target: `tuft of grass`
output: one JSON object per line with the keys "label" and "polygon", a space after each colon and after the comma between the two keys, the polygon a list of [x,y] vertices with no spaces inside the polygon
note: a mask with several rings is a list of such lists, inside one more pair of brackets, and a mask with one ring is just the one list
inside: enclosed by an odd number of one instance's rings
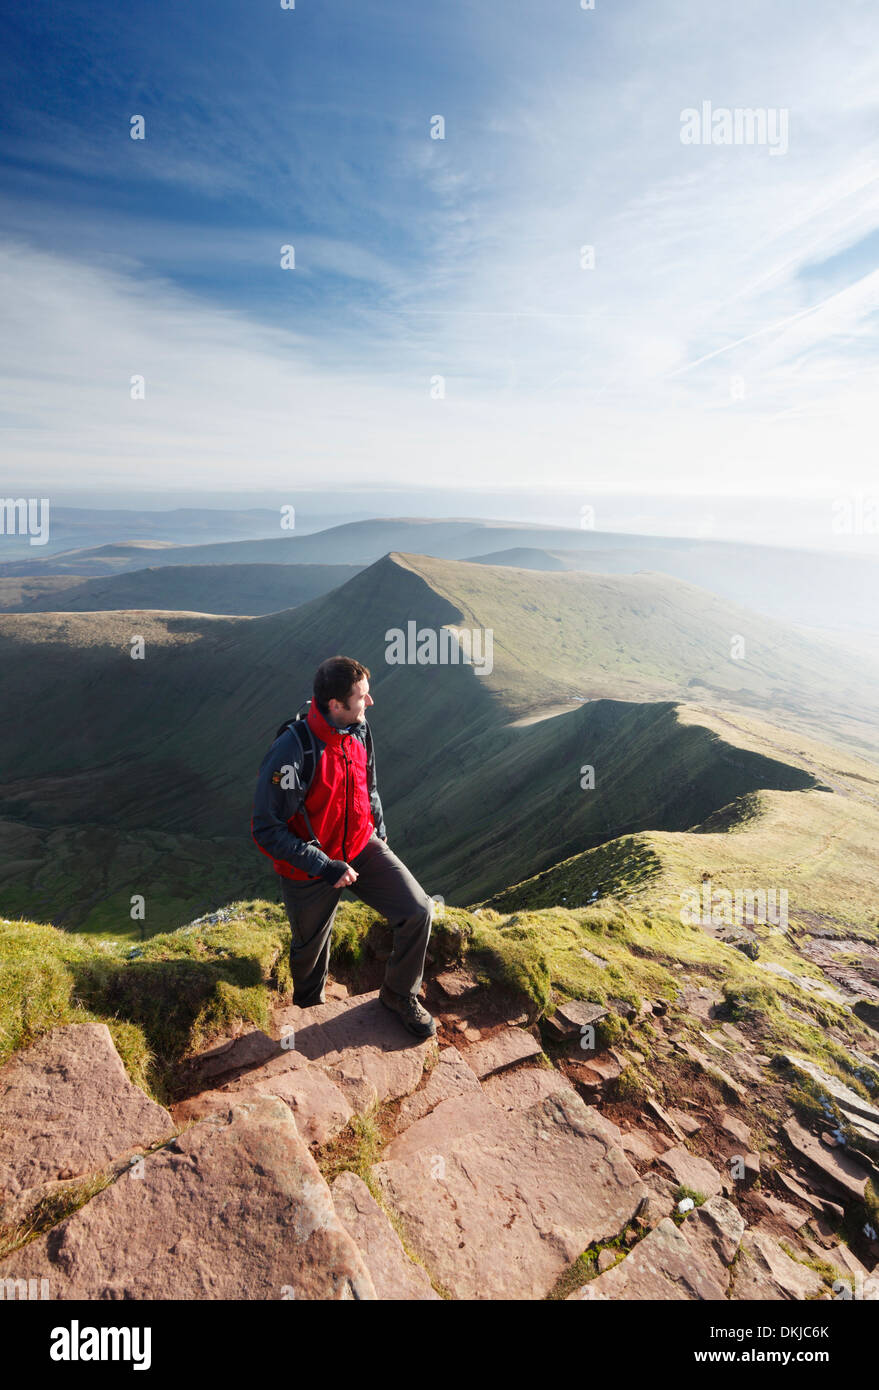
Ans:
{"label": "tuft of grass", "polygon": [[707,1201],[707,1195],[679,1183],[674,1196],[676,1208],[672,1215],[671,1219],[679,1226],[688,1218],[689,1212],[680,1213],[677,1209],[677,1204],[687,1198],[692,1199],[697,1209]]}
{"label": "tuft of grass", "polygon": [[26,1218],[15,1225],[0,1225],[0,1260],[36,1238],[74,1213],[115,1180],[115,1172],[100,1172],[84,1180],[66,1184],[42,1197],[30,1210]]}
{"label": "tuft of grass", "polygon": [[606,1271],[599,1271],[598,1260],[602,1251],[609,1250],[617,1256],[616,1265],[631,1252],[624,1240],[631,1226],[627,1225],[617,1236],[605,1241],[598,1242],[582,1253],[559,1277],[553,1287],[547,1295],[545,1301],[561,1301]]}
{"label": "tuft of grass", "polygon": [[636,1103],[645,1100],[648,1094],[647,1087],[643,1079],[633,1065],[627,1065],[613,1085],[613,1091],[615,1098],[622,1100],[628,1100]]}
{"label": "tuft of grass", "polygon": [[0,1062],[56,1026],[80,1022],[105,1021],[131,1078],[157,1100],[168,1101],[172,1075],[184,1056],[208,1044],[212,1038],[245,1023],[264,1028],[270,1021],[272,996],[289,988],[289,924],[278,905],[257,901],[231,905],[227,921],[185,927],[147,939],[132,959],[128,944],[98,941],[45,924],[23,921],[0,923]]}
{"label": "tuft of grass", "polygon": [[330,1186],[341,1173],[349,1170],[362,1180],[388,1219],[408,1257],[425,1270],[435,1291],[444,1299],[451,1299],[451,1293],[432,1276],[408,1241],[405,1230],[396,1212],[386,1206],[382,1192],[372,1173],[373,1166],[380,1161],[385,1142],[383,1135],[384,1120],[396,1109],[394,1102],[384,1102],[373,1106],[364,1114],[355,1114],[342,1132],[315,1153],[316,1162],[324,1179]]}

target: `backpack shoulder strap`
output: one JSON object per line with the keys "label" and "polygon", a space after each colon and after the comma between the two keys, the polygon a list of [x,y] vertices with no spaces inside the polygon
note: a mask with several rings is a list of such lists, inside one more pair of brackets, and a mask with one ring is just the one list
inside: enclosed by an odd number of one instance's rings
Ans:
{"label": "backpack shoulder strap", "polygon": [[312,842],[320,846],[314,831],[305,805],[305,801],[314,775],[319,754],[317,748],[315,737],[306,718],[301,718],[298,711],[295,716],[281,725],[276,734],[277,739],[288,729],[295,735],[302,752],[302,766],[300,779],[302,787],[302,794],[300,802],[300,810],[305,820]]}

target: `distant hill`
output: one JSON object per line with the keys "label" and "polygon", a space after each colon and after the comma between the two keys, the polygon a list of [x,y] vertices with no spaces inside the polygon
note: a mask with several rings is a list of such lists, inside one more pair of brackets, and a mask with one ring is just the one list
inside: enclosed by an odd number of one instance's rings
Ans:
{"label": "distant hill", "polygon": [[[859,687],[858,664],[688,585],[660,576],[546,575],[393,553],[326,594],[291,610],[255,618],[140,612],[6,614],[0,621],[0,914],[25,911],[102,930],[127,912],[132,892],[148,894],[151,929],[168,926],[184,908],[209,908],[219,881],[244,893],[271,882],[271,869],[248,839],[251,801],[258,764],[279,722],[307,697],[317,662],[336,651],[356,654],[371,667],[379,780],[392,840],[430,890],[460,903],[497,891],[578,850],[637,828],[685,830],[737,797],[765,787],[794,791],[829,785],[833,759],[798,751],[830,737],[851,747],[850,763],[876,739],[876,695]],[[494,670],[479,677],[469,665],[386,664],[386,632],[414,620],[419,628],[487,626],[494,634]],[[742,710],[789,731],[782,739],[741,730]],[[595,767],[596,792],[587,795],[579,784],[583,765]],[[132,661],[128,651],[135,635],[145,639],[145,660]],[[730,658],[730,637],[745,635],[745,658]],[[571,712],[541,719],[563,700]]]}
{"label": "distant hill", "polygon": [[513,564],[526,568],[565,569],[583,568],[598,573],[658,572],[688,582],[781,621],[831,631],[874,634],[879,632],[879,557],[684,538],[642,536],[577,529],[463,519],[375,518],[337,526],[311,534],[203,545],[114,544],[0,564],[0,578],[70,575],[94,577],[165,565],[246,564],[336,564],[371,565],[391,550],[461,560],[474,556],[479,564]]}
{"label": "distant hill", "polygon": [[181,544],[273,536],[279,530],[279,510],[264,509],[178,508],[164,510],[83,508],[51,505],[48,542],[37,550],[26,540],[13,535],[0,535],[0,560],[42,558],[60,551],[99,545],[124,538],[129,541],[145,540]]}
{"label": "distant hill", "polygon": [[[0,612],[87,612],[120,609],[177,611],[245,615],[263,614],[291,608],[327,592],[360,572],[357,565],[242,565],[230,564],[151,567],[109,577],[83,580],[70,576],[48,577],[30,582],[35,591],[25,595],[20,588],[25,581],[14,579],[0,580]],[[9,597],[4,604],[4,586],[9,586]]]}

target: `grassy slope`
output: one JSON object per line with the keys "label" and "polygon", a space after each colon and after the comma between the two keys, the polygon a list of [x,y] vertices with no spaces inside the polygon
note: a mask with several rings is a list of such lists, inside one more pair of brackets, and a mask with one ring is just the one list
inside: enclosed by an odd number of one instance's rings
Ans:
{"label": "grassy slope", "polygon": [[257,615],[290,609],[330,591],[357,573],[360,567],[351,565],[220,564],[152,567],[105,578],[80,579],[69,576],[44,578],[30,583],[35,592],[21,593],[22,580],[0,580],[0,608],[7,612],[87,612],[117,610],[153,610],[216,614]]}
{"label": "grassy slope", "polygon": [[[560,697],[647,699],[686,698],[761,710],[782,721],[852,741],[860,748],[875,748],[877,696],[864,690],[859,662],[842,657],[839,651],[722,600],[705,591],[656,574],[608,577],[585,573],[545,573],[438,561],[427,557],[399,557],[464,613],[463,626],[478,624],[494,630],[495,670],[485,681],[509,710],[522,714]],[[731,657],[731,642],[736,635],[744,638],[744,659]]]}
{"label": "grassy slope", "polygon": [[[338,589],[295,610],[257,619],[153,614],[7,615],[0,621],[0,766],[0,817],[54,836],[50,864],[35,883],[34,854],[24,844],[0,885],[0,911],[28,911],[24,881],[46,894],[47,916],[87,903],[100,879],[102,860],[118,866],[105,886],[120,914],[132,893],[153,894],[147,919],[168,926],[184,903],[199,911],[212,884],[205,865],[220,864],[215,891],[253,893],[251,878],[236,879],[238,860],[210,841],[231,836],[269,884],[271,871],[247,838],[255,771],[277,725],[308,692],[312,670],[332,650],[355,652],[371,666],[379,776],[392,839],[450,902],[487,894],[535,872],[563,852],[632,823],[684,828],[749,788],[803,785],[822,778],[788,750],[755,747],[751,758],[729,753],[744,737],[734,728],[714,740],[660,707],[644,711],[600,705],[524,728],[509,729],[512,719],[567,692],[658,702],[699,694],[734,721],[744,700],[773,713],[782,698],[792,700],[782,717],[791,729],[817,708],[849,732],[862,729],[872,713],[846,693],[850,672],[798,638],[693,589],[661,578],[531,574],[413,556],[386,557]],[[453,622],[493,627],[495,669],[485,678],[462,666],[386,666],[385,631],[412,618],[424,627]],[[599,795],[580,793],[577,777],[582,763],[595,764]],[[729,632],[742,629],[749,660],[727,661]],[[135,632],[146,637],[146,661],[131,661],[128,643]],[[74,850],[73,823],[90,848],[86,855]],[[95,929],[106,920],[98,908],[84,920]],[[175,851],[150,836],[177,837]]]}
{"label": "grassy slope", "polygon": [[[609,900],[586,908],[555,907],[512,911],[445,909],[434,925],[431,948],[439,962],[466,961],[488,989],[497,984],[522,1001],[534,1021],[563,997],[640,1004],[642,999],[661,1000],[686,1030],[695,1024],[677,999],[681,983],[708,983],[725,994],[731,1016],[747,1029],[755,1051],[774,1053],[795,1048],[840,1077],[865,1098],[879,1092],[879,1068],[854,1061],[850,1047],[874,1048],[869,1031],[849,1012],[768,974],[737,950],[659,910]],[[0,922],[0,1061],[57,1023],[96,1018],[107,1021],[131,1076],[160,1101],[174,1098],[180,1061],[241,1025],[269,1027],[272,1006],[289,988],[286,956],[290,936],[280,907],[257,901],[231,904],[223,922],[188,926],[149,941],[135,959],[117,942],[100,942],[29,921]],[[661,1099],[674,1102],[687,1090],[689,1066],[683,1063],[660,1079],[650,1060],[660,1037],[647,1018],[626,1025],[614,1012],[598,1030],[600,1046],[615,1043],[636,1049],[645,1062],[631,1058],[626,1073],[627,1095],[642,1093],[646,1078],[662,1086]],[[334,937],[332,974],[355,985],[375,915],[360,904],[344,902],[339,909]],[[759,1120],[759,1096],[753,1096],[754,1118]]]}
{"label": "grassy slope", "polygon": [[835,794],[813,790],[794,793],[766,791],[750,795],[714,823],[719,827],[695,833],[650,831],[623,837],[571,857],[489,898],[490,905],[502,911],[548,907],[564,900],[571,907],[588,904],[595,894],[617,896],[644,909],[679,912],[684,889],[699,889],[703,873],[709,873],[715,889],[787,888],[789,896],[789,917],[794,926],[830,925],[839,930],[875,936],[877,920],[876,890],[877,880],[876,846],[879,842],[879,811]]}
{"label": "grassy slope", "polygon": [[[763,787],[794,789],[815,785],[811,774],[789,763],[741,748],[695,723],[682,721],[675,705],[599,701],[562,716],[521,728],[498,726],[481,735],[478,760],[465,755],[448,761],[443,774],[434,782],[429,802],[419,782],[395,805],[395,820],[402,828],[392,843],[432,892],[441,893],[448,902],[465,903],[487,895],[493,882],[516,883],[526,862],[538,869],[626,831],[655,827],[685,830],[727,803],[730,798]],[[581,786],[581,767],[594,767],[595,789]]]}

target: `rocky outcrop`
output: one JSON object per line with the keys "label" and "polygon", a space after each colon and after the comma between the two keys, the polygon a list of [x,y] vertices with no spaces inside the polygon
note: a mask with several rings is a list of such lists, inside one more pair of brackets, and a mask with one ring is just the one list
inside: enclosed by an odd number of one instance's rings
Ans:
{"label": "rocky outcrop", "polygon": [[260,1097],[200,1122],[144,1161],[142,1174],[122,1177],[61,1223],[0,1263],[0,1278],[48,1277],[52,1299],[375,1299],[376,1291],[356,1244],[337,1216],[329,1190],[287,1107],[278,1099]]}
{"label": "rocky outcrop", "polygon": [[105,1023],[80,1023],[56,1028],[10,1059],[0,1070],[0,1193],[5,1223],[21,1217],[27,1207],[58,1184],[92,1176],[170,1137],[177,1130],[170,1114],[130,1081]]}
{"label": "rocky outcrop", "polygon": [[[561,1274],[589,1244],[615,1236],[634,1215],[647,1191],[620,1147],[608,1138],[590,1108],[571,1090],[565,1089],[519,1111],[501,1111],[487,1099],[464,1096],[444,1102],[391,1144],[373,1172],[387,1206],[395,1212],[405,1230],[409,1244],[434,1277],[458,1299],[538,1299],[546,1297]],[[415,1135],[420,1126],[431,1125],[430,1134]]]}
{"label": "rocky outcrop", "polygon": [[368,1262],[378,1298],[384,1300],[438,1300],[439,1296],[433,1288],[425,1269],[410,1259],[385,1213],[375,1200],[364,1182],[353,1173],[346,1170],[335,1179],[331,1188],[335,1208],[340,1220]]}
{"label": "rocky outcrop", "polygon": [[782,1054],[785,1061],[793,1070],[808,1077],[817,1084],[818,1088],[835,1102],[845,1124],[852,1129],[857,1137],[871,1145],[879,1144],[879,1109],[838,1078],[824,1071],[809,1059],[792,1054]]}
{"label": "rocky outcrop", "polygon": [[[842,1275],[866,1282],[867,1268],[834,1234],[847,1206],[862,1201],[867,1172],[843,1148],[827,1143],[791,1116],[783,1130],[797,1173],[775,1164],[771,1137],[760,1156],[751,1146],[750,1126],[732,1111],[714,1110],[704,1093],[662,1107],[655,1096],[613,1086],[624,1065],[643,1066],[644,1054],[625,1046],[583,1056],[575,1041],[584,1018],[602,1006],[567,1003],[547,1046],[563,1067],[547,1066],[536,1029],[516,1025],[516,1007],[505,1002],[480,1015],[478,982],[463,971],[447,970],[441,988],[451,1004],[439,1021],[456,1046],[413,1039],[372,993],[354,997],[330,984],[323,1006],[279,1009],[273,1033],[252,1029],[193,1057],[181,1077],[189,1092],[167,1112],[132,1085],[104,1025],[70,1025],[21,1053],[0,1072],[0,1161],[7,1192],[6,1227],[18,1201],[101,1175],[86,1203],[0,1261],[0,1279],[49,1279],[51,1298],[540,1300],[565,1288],[580,1256],[598,1244],[595,1275],[572,1300],[828,1298],[828,1284],[804,1260],[823,1258]],[[746,1157],[746,1182],[735,1183],[723,1170],[731,1140]],[[872,1124],[867,1101],[827,1091],[854,1116]],[[355,1148],[362,1133],[381,1136],[378,1161]],[[708,1197],[687,1212],[682,1186]],[[743,1041],[729,1024],[718,1052]],[[337,1168],[350,1154],[363,1177]],[[351,1125],[358,1114],[374,1117],[366,1131]],[[699,1053],[717,1081],[726,1075]],[[467,1002],[466,1028],[459,1028],[461,1000]],[[715,1002],[698,996],[709,1017]]]}
{"label": "rocky outcrop", "polygon": [[714,1278],[710,1267],[669,1218],[663,1218],[626,1258],[570,1296],[570,1300],[722,1300],[725,1296],[724,1286]]}
{"label": "rocky outcrop", "polygon": [[733,1271],[731,1294],[736,1299],[778,1301],[822,1298],[828,1292],[819,1275],[806,1265],[790,1257],[772,1236],[758,1228],[746,1230],[742,1238],[740,1254]]}
{"label": "rocky outcrop", "polygon": [[863,1201],[865,1185],[868,1177],[867,1170],[838,1148],[830,1148],[809,1132],[796,1118],[792,1117],[783,1125],[783,1130],[794,1152],[813,1170],[824,1189],[845,1199]]}

